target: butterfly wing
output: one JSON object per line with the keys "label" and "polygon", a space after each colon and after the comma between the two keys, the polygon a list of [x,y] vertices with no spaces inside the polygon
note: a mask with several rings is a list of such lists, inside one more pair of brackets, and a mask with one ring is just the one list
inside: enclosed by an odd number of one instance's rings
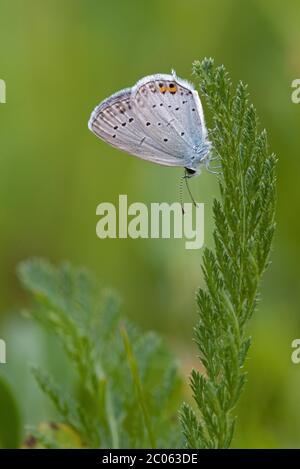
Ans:
{"label": "butterfly wing", "polygon": [[164,152],[171,152],[176,158],[178,166],[193,167],[194,162],[197,165],[203,156],[202,151],[207,145],[207,133],[204,121],[202,106],[197,92],[189,82],[179,79],[173,71],[173,75],[167,75],[159,74],[146,77],[139,81],[132,90],[132,100],[138,110],[137,115],[142,124],[148,126],[152,142]]}
{"label": "butterfly wing", "polygon": [[138,118],[134,103],[131,100],[131,88],[116,93],[102,102],[96,107],[91,116],[88,125],[90,130],[97,136],[113,146],[143,159],[166,165],[174,165],[178,164],[176,158],[170,154],[163,153],[146,134],[146,130]]}
{"label": "butterfly wing", "polygon": [[169,166],[183,166],[192,168],[198,164],[197,157],[197,148],[202,145],[206,138],[206,131],[201,103],[198,94],[188,82],[179,79],[174,75],[165,75],[159,74],[145,77],[133,87],[118,92],[102,102],[92,113],[89,123],[89,128],[98,136],[113,146],[146,160]]}

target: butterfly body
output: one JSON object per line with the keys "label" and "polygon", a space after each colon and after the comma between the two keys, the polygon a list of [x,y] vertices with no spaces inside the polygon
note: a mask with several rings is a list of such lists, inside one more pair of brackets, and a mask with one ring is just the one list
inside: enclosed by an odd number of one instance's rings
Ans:
{"label": "butterfly body", "polygon": [[209,152],[211,145],[208,141],[201,102],[198,93],[190,83],[177,77],[173,71],[172,75],[162,74],[150,75],[140,80],[131,88],[127,88],[112,95],[97,106],[90,117],[89,124],[89,129],[100,138],[115,147],[145,160],[167,166],[180,166],[186,168],[188,177],[200,173],[200,165],[209,163]]}

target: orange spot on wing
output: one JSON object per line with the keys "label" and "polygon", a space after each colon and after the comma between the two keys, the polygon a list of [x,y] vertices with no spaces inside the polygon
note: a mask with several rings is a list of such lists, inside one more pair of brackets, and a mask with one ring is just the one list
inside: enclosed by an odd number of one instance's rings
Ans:
{"label": "orange spot on wing", "polygon": [[168,89],[171,94],[175,94],[177,91],[177,86],[174,84],[172,83],[170,84]]}

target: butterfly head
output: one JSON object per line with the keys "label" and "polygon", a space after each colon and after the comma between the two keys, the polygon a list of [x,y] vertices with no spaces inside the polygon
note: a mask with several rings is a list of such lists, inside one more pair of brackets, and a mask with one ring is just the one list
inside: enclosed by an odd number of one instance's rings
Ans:
{"label": "butterfly head", "polygon": [[201,169],[199,165],[198,168],[191,168],[185,167],[185,177],[189,179],[195,176],[197,176],[201,173]]}

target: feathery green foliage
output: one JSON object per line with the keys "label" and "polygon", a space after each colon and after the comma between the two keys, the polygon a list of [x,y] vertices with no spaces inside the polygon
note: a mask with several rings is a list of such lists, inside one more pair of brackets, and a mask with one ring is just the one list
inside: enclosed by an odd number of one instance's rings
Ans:
{"label": "feathery green foliage", "polygon": [[[132,324],[122,318],[119,311],[119,303],[115,295],[111,292],[100,291],[97,280],[85,270],[72,268],[69,264],[64,264],[57,269],[45,261],[39,260],[29,260],[19,265],[19,275],[23,284],[36,300],[31,312],[32,317],[57,336],[78,375],[77,390],[72,397],[65,392],[63,384],[59,386],[41,368],[33,368],[33,373],[41,389],[51,399],[57,410],[59,422],[71,428],[80,439],[82,446],[97,448],[115,448],[170,447],[180,445],[180,428],[176,420],[176,414],[180,399],[181,384],[176,365],[158,337],[152,333],[142,333]],[[42,446],[59,446],[57,441],[53,441],[53,435],[42,435],[39,428],[32,434]]]}
{"label": "feathery green foliage", "polygon": [[276,156],[269,153],[266,130],[260,131],[256,111],[248,99],[247,86],[240,81],[235,89],[228,74],[223,66],[215,67],[212,59],[205,59],[194,63],[193,70],[200,83],[200,89],[212,116],[213,127],[210,133],[213,150],[221,164],[221,172],[219,176],[220,200],[214,200],[213,211],[215,224],[214,235],[214,250],[205,249],[202,266],[206,287],[198,292],[199,321],[195,329],[195,338],[199,351],[199,357],[205,370],[201,372],[193,370],[191,376],[191,389],[200,414],[199,418],[190,405],[184,404],[181,411],[181,419],[187,446],[193,448],[228,448],[234,433],[235,416],[233,411],[244,385],[246,376],[244,366],[251,339],[247,334],[246,325],[257,305],[259,283],[268,263],[268,258],[275,226],[274,220],[276,193],[276,181],[275,174]]}

